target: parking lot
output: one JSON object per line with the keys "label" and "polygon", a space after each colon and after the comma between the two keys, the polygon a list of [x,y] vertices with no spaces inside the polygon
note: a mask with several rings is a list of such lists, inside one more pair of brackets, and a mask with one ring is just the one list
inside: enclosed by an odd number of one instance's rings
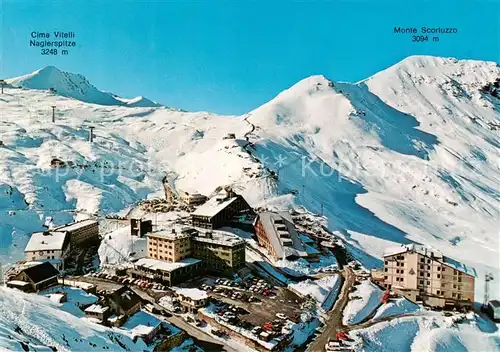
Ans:
{"label": "parking lot", "polygon": [[209,277],[191,281],[188,283],[189,287],[195,287],[206,290],[213,299],[223,302],[235,307],[243,308],[247,313],[240,316],[241,320],[246,321],[254,325],[261,325],[276,320],[276,314],[284,314],[294,321],[298,319],[302,311],[301,306],[305,300],[286,288],[273,286],[268,282],[263,279],[257,278],[238,281],[220,278],[220,279]]}
{"label": "parking lot", "polygon": [[138,288],[141,290],[146,292],[156,300],[165,295],[166,291],[171,291],[168,287],[158,283],[149,283],[143,280],[136,279],[126,276],[120,276],[103,272],[87,274],[79,278],[79,280],[95,284],[98,292],[103,291],[112,291],[124,285]]}

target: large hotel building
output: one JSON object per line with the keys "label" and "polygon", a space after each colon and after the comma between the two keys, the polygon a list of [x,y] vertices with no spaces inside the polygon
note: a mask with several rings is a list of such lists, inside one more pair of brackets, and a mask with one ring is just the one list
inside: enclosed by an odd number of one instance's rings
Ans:
{"label": "large hotel building", "polygon": [[444,256],[441,253],[419,245],[412,244],[386,250],[384,255],[383,284],[386,288],[402,295],[415,302],[422,302],[430,306],[437,307],[453,306],[470,308],[474,301],[474,288],[475,270]]}

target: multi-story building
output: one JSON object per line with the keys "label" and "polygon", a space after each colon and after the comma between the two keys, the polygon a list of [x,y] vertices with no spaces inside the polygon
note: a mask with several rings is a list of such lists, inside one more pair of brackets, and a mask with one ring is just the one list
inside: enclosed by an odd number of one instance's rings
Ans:
{"label": "multi-story building", "polygon": [[147,234],[147,254],[149,258],[164,260],[168,262],[177,262],[182,260],[191,256],[191,245],[192,229],[187,228],[181,229],[176,229],[174,228],[169,230],[164,230]]}
{"label": "multi-story building", "polygon": [[69,237],[66,232],[46,231],[44,232],[36,232],[32,234],[25,249],[25,257],[27,261],[33,261],[48,262],[54,265],[57,269],[62,270],[64,262],[68,255],[71,247]]}
{"label": "multi-story building", "polygon": [[97,241],[99,237],[99,225],[97,221],[89,219],[57,227],[51,230],[57,232],[67,232],[71,245],[78,245],[83,243]]}
{"label": "multi-story building", "polygon": [[386,288],[402,295],[415,302],[422,302],[430,306],[441,307],[447,306],[470,307],[474,301],[474,280],[476,275],[473,269],[444,256],[440,252],[432,250],[423,246],[413,244],[389,249],[384,254],[384,275],[383,284]]}
{"label": "multi-story building", "polygon": [[170,286],[178,284],[198,276],[204,273],[204,269],[201,260],[193,258],[188,258],[175,262],[166,262],[168,261],[149,258],[140,258],[134,265],[134,267],[131,271],[132,277],[146,280],[150,282],[158,282]]}
{"label": "multi-story building", "polygon": [[130,221],[131,236],[136,236],[141,238],[147,233],[149,233],[153,231],[152,220],[146,220],[131,218]]}
{"label": "multi-story building", "polygon": [[193,228],[186,227],[160,231],[147,234],[147,258],[141,258],[135,264],[134,268],[131,272],[133,277],[142,278],[152,281],[157,281],[169,285],[174,285],[207,272],[229,275],[245,267],[245,241],[236,236],[222,231],[200,231]]}
{"label": "multi-story building", "polygon": [[204,233],[200,232],[192,237],[192,253],[193,257],[203,260],[205,269],[209,272],[214,273],[220,273],[228,275],[233,273],[241,269],[245,266],[245,241],[238,237],[228,233],[220,231],[208,231]]}
{"label": "multi-story building", "polygon": [[207,201],[207,197],[201,194],[197,193],[190,193],[183,191],[179,191],[179,193],[181,201],[188,205],[199,205],[204,203]]}
{"label": "multi-story building", "polygon": [[262,212],[257,215],[254,226],[259,245],[265,248],[274,260],[279,260],[283,259],[294,260],[301,258],[311,261],[318,261],[320,256],[320,252],[308,244],[304,243],[288,213],[283,212],[279,213],[271,212]]}
{"label": "multi-story building", "polygon": [[217,229],[230,223],[239,215],[253,213],[253,210],[241,195],[236,194],[232,191],[228,189],[211,198],[205,203],[196,209],[191,215],[192,226],[209,229]]}
{"label": "multi-story building", "polygon": [[205,306],[208,302],[208,295],[205,291],[195,288],[176,288],[175,291],[177,298],[181,305],[184,312],[189,313],[195,313],[201,308]]}

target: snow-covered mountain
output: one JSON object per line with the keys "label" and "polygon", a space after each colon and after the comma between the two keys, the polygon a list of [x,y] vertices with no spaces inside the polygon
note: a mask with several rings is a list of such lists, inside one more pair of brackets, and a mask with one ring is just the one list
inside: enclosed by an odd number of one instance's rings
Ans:
{"label": "snow-covered mountain", "polygon": [[[219,116],[203,112],[185,112],[153,107],[131,107],[113,103],[102,106],[87,103],[89,94],[75,94],[83,87],[93,87],[82,77],[68,80],[81,83],[68,94],[55,95],[42,89],[51,88],[36,74],[34,80],[17,78],[7,81],[14,86],[20,85],[28,89],[7,88],[0,102],[0,178],[0,261],[6,263],[20,259],[30,232],[41,229],[45,216],[53,216],[56,223],[69,220],[76,208],[80,217],[120,210],[149,195],[161,194],[161,178],[167,173],[172,176],[178,189],[209,194],[218,186],[231,184],[254,205],[284,207],[294,204],[327,216],[329,229],[345,238],[352,252],[368,267],[381,265],[382,250],[397,243],[416,242],[429,245],[475,269],[477,273],[476,301],[482,302],[484,273],[491,272],[499,279],[500,177],[500,100],[482,88],[500,77],[500,68],[497,63],[421,56],[413,56],[356,84],[331,81],[322,76],[309,77],[281,93],[271,101],[243,116]],[[82,167],[52,169],[49,164],[54,157]],[[89,125],[95,126],[95,143],[87,143]],[[105,97],[88,88],[93,103]],[[51,105],[57,106],[56,124],[51,123]],[[269,177],[266,169],[278,172],[278,180]],[[228,133],[235,133],[237,140],[223,139]],[[255,147],[246,148],[246,137]],[[491,286],[491,292],[499,293],[498,286]]]}
{"label": "snow-covered mountain", "polygon": [[162,105],[140,96],[132,99],[122,98],[107,92],[100,91],[94,86],[82,75],[61,71],[53,66],[48,66],[29,74],[13,78],[6,80],[7,84],[16,87],[31,89],[45,90],[52,89],[58,94],[67,97],[73,98],[84,102],[102,105],[122,105],[134,107],[158,107]]}

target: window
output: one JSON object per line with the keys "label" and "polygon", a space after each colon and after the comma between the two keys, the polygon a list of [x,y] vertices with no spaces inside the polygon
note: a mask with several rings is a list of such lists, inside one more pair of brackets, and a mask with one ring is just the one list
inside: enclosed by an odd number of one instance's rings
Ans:
{"label": "window", "polygon": [[424,272],[422,271],[420,271],[419,274],[420,276],[424,276]]}
{"label": "window", "polygon": [[160,256],[161,261],[163,258],[163,256]]}
{"label": "window", "polygon": [[437,274],[437,278],[440,278],[442,276],[439,274]]}
{"label": "window", "polygon": [[399,269],[398,270],[397,268],[396,273],[400,274],[398,273],[400,272]]}
{"label": "window", "polygon": [[437,295],[440,295],[440,293],[441,295],[440,290],[438,290],[436,291]]}
{"label": "window", "polygon": [[400,267],[399,266],[399,262],[396,262],[396,266]]}
{"label": "window", "polygon": [[396,281],[399,281],[399,277],[396,277]]}
{"label": "window", "polygon": [[426,284],[429,285],[430,285],[430,281],[427,281]]}
{"label": "window", "polygon": [[430,273],[427,273],[427,277],[430,277]]}
{"label": "window", "polygon": [[404,280],[403,276],[402,278],[401,276],[400,281],[403,282]]}
{"label": "window", "polygon": [[457,298],[460,299],[461,299],[461,294],[457,294]]}
{"label": "window", "polygon": [[455,289],[457,287],[456,284],[453,284],[453,288]]}
{"label": "window", "polygon": [[401,274],[404,274],[404,270],[401,270]]}
{"label": "window", "polygon": [[460,278],[458,278],[458,282],[462,282],[462,279]]}
{"label": "window", "polygon": [[430,258],[429,260],[428,258],[427,263],[430,264],[431,262]]}
{"label": "window", "polygon": [[424,269],[424,265],[420,265],[420,269],[424,270],[422,269]]}
{"label": "window", "polygon": [[424,283],[423,279],[422,281],[421,279],[419,282],[420,285],[423,285]]}
{"label": "window", "polygon": [[452,297],[456,297],[456,293],[452,293]]}
{"label": "window", "polygon": [[440,271],[442,269],[439,267],[437,267],[437,271]]}
{"label": "window", "polygon": [[404,267],[404,262],[402,262],[401,265],[401,267]]}
{"label": "window", "polygon": [[388,268],[383,269],[386,271],[384,272],[388,272]]}
{"label": "window", "polygon": [[425,263],[425,259],[424,258],[420,258],[420,262],[423,263]]}
{"label": "window", "polygon": [[445,268],[443,267],[441,271],[444,272],[445,272]]}

